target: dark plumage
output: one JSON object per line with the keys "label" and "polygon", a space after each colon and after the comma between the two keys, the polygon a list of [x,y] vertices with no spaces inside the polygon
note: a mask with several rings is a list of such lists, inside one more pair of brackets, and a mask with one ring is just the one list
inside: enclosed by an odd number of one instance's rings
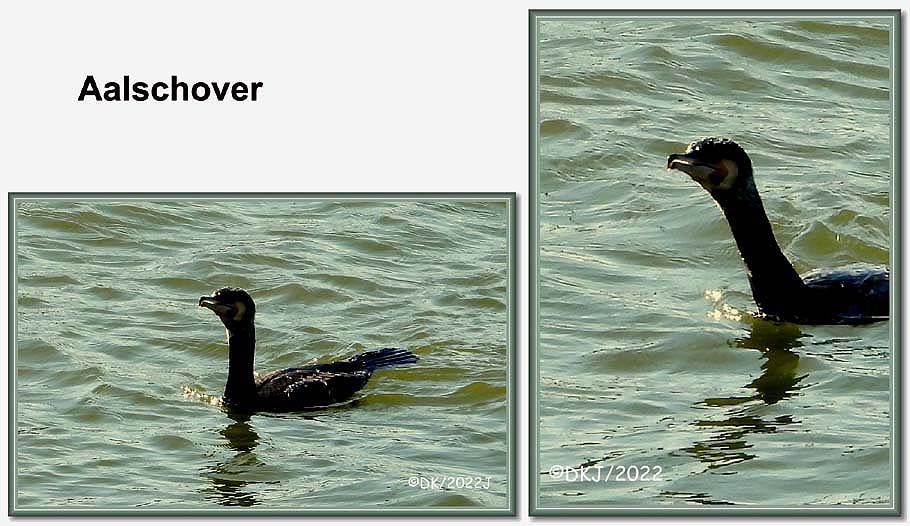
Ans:
{"label": "dark plumage", "polygon": [[666,168],[679,170],[687,174],[709,192],[725,214],[745,266],[755,302],[761,314],[772,319],[808,324],[860,324],[889,319],[889,271],[888,267],[858,264],[834,269],[814,270],[799,276],[778,246],[755,184],[751,160],[739,145],[729,139],[707,138],[689,144],[686,153],[669,155]]}
{"label": "dark plumage", "polygon": [[255,347],[255,304],[247,292],[238,288],[223,288],[199,299],[198,305],[210,309],[218,315],[227,330],[229,346],[229,371],[222,402],[228,409],[239,412],[271,411],[276,412],[296,411],[326,406],[348,400],[367,383],[373,372],[377,369],[416,362],[419,358],[405,349],[384,348],[356,354],[343,361],[289,368],[268,373],[256,380],[253,370]]}

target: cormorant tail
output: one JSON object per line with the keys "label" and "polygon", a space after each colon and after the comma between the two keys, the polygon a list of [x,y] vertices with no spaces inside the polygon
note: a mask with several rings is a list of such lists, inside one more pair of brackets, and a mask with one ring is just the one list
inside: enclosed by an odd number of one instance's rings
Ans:
{"label": "cormorant tail", "polygon": [[355,363],[367,370],[372,371],[382,368],[391,367],[398,365],[414,363],[418,361],[418,357],[405,349],[395,348],[383,348],[379,349],[367,351],[354,355],[347,359],[348,362]]}

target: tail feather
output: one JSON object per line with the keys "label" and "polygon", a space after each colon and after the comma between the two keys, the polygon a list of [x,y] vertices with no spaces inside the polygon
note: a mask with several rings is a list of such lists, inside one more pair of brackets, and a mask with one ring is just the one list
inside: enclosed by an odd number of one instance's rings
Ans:
{"label": "tail feather", "polygon": [[418,357],[405,349],[397,348],[383,348],[379,349],[367,351],[351,356],[347,361],[355,363],[368,370],[373,371],[377,369],[406,364],[414,363],[418,361]]}

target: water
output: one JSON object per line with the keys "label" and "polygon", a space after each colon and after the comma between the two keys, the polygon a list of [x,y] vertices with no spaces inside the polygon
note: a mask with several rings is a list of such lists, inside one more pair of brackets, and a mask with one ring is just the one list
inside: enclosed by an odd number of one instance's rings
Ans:
{"label": "water", "polygon": [[[256,509],[273,510],[505,509],[509,506],[508,385],[508,202],[504,199],[375,198],[365,200],[311,199],[24,199],[16,206],[16,506],[20,511]],[[421,358],[418,364],[378,371],[351,404],[300,414],[231,416],[213,403],[223,389],[228,367],[224,327],[210,311],[196,306],[198,297],[226,284],[246,288],[257,302],[258,371],[340,359],[362,350],[389,345],[407,347]],[[408,484],[411,477],[482,478],[479,488],[422,489]]]}
{"label": "water", "polygon": [[[888,20],[705,19],[664,17],[660,19],[544,19],[539,26],[539,86],[540,294],[538,507],[554,509],[653,508],[785,507],[887,508],[894,505],[891,432],[894,360],[889,322],[860,327],[780,325],[756,318],[748,282],[727,224],[711,198],[682,172],[666,172],[666,157],[703,135],[735,138],[751,154],[760,193],[780,244],[799,272],[857,262],[890,263],[891,88]],[[579,479],[585,466],[589,481]]]}

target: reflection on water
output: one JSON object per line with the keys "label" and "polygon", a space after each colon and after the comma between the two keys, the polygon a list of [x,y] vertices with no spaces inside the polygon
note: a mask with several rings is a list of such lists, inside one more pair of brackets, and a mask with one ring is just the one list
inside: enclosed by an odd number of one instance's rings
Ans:
{"label": "reflection on water", "polygon": [[809,375],[808,374],[797,377],[796,372],[800,357],[794,352],[787,350],[770,350],[762,353],[766,361],[761,366],[763,373],[757,378],[746,386],[757,390],[761,399],[770,405],[791,396],[798,391],[797,384]]}
{"label": "reflection on water", "polygon": [[796,376],[800,356],[791,349],[803,346],[799,339],[806,336],[798,325],[768,321],[760,318],[748,317],[752,324],[748,335],[735,341],[736,347],[760,351],[763,361],[760,375],[743,387],[756,390],[754,395],[706,398],[702,403],[711,407],[731,407],[720,419],[697,419],[693,425],[704,428],[718,428],[718,432],[706,439],[697,441],[691,447],[683,448],[684,452],[707,464],[709,469],[727,466],[757,458],[756,454],[749,452],[752,446],[747,439],[750,434],[761,433],[776,433],[785,427],[798,422],[792,415],[782,415],[767,419],[753,414],[755,408],[742,405],[757,400],[770,405],[799,393],[799,383],[809,375]]}
{"label": "reflection on water", "polygon": [[772,419],[766,419],[756,416],[749,416],[733,412],[722,419],[714,420],[700,420],[695,422],[694,426],[708,428],[715,427],[721,430],[706,439],[697,441],[691,446],[681,450],[708,465],[706,469],[712,469],[728,466],[757,458],[756,454],[748,452],[753,446],[747,441],[747,437],[752,434],[763,433],[775,433],[785,426],[798,423],[791,415],[779,416]]}
{"label": "reflection on water", "polygon": [[761,400],[769,404],[773,404],[798,392],[797,384],[808,375],[796,377],[796,373],[800,356],[790,349],[803,346],[799,339],[806,336],[801,330],[799,325],[769,321],[750,316],[751,326],[748,336],[736,339],[735,347],[759,350],[764,361],[760,367],[762,371],[761,375],[743,387],[755,389],[757,394],[747,397],[735,396],[704,399],[704,404],[710,406],[723,406],[736,405],[756,400]]}
{"label": "reflection on water", "polygon": [[265,464],[259,460],[254,452],[259,443],[259,436],[249,421],[249,415],[228,414],[234,422],[219,432],[226,439],[228,447],[237,453],[227,461],[217,462],[202,473],[211,481],[211,487],[203,490],[209,500],[213,500],[223,506],[234,506],[249,507],[259,503],[255,492],[247,491],[246,487],[251,483],[245,475],[254,472],[260,473]]}
{"label": "reflection on water", "polygon": [[707,493],[694,493],[670,491],[664,491],[659,494],[664,497],[681,499],[687,502],[710,505],[733,505],[737,503],[720,500],[713,498]]}
{"label": "reflection on water", "polygon": [[228,446],[233,450],[243,453],[250,452],[258,445],[259,439],[258,435],[249,423],[250,416],[242,414],[228,413],[235,423],[229,425],[219,433],[228,441]]}

